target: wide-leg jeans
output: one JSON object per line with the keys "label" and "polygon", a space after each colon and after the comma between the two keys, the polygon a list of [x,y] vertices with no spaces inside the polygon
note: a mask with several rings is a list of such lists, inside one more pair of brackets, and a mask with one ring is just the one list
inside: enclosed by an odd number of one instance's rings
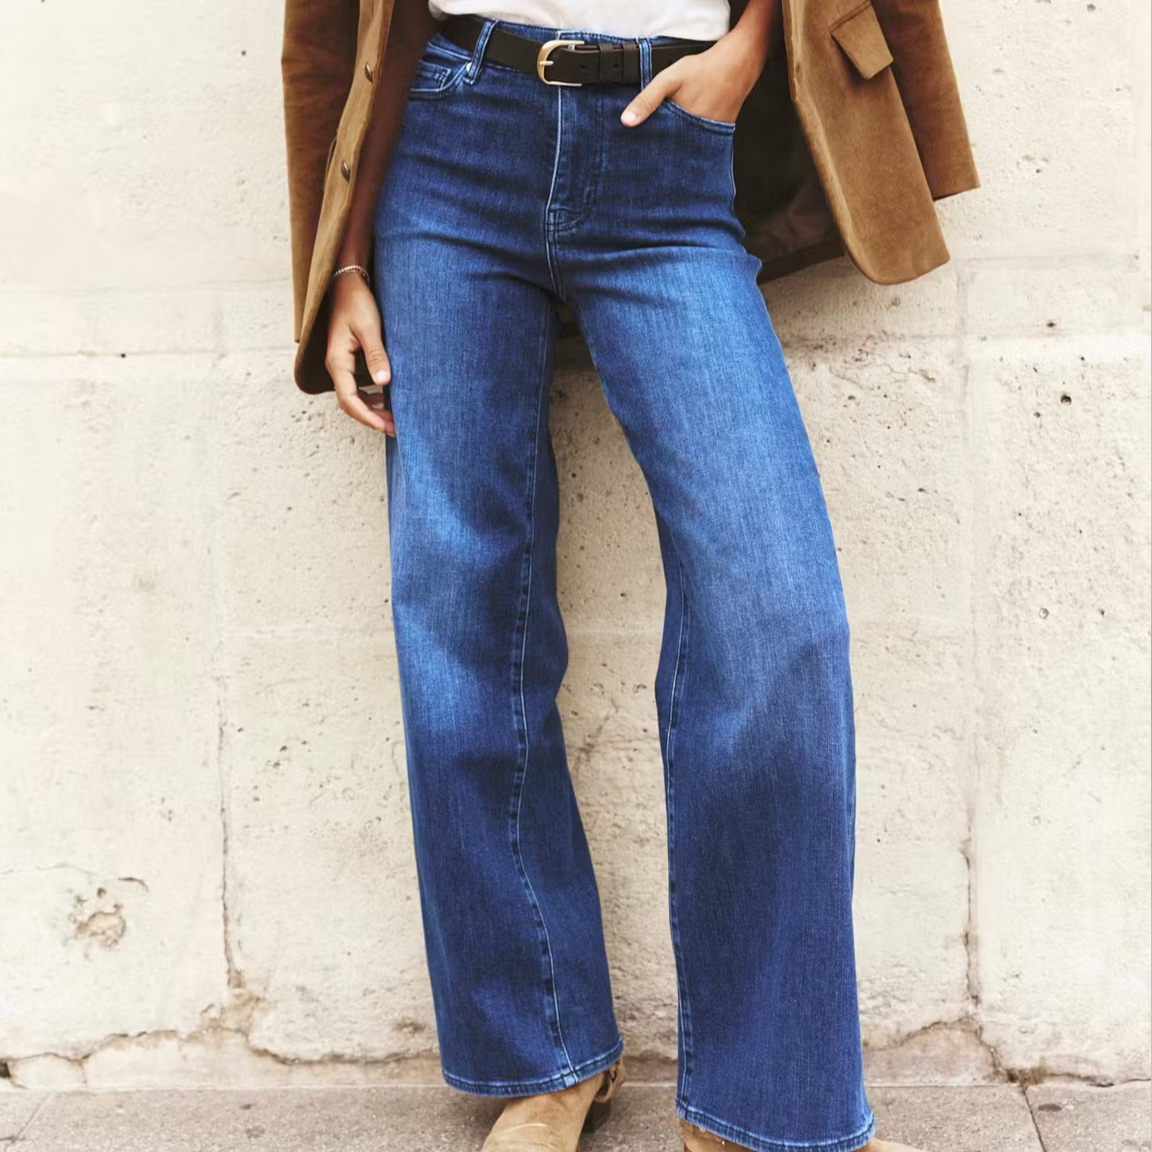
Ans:
{"label": "wide-leg jeans", "polygon": [[[756,1152],[852,1152],[870,1140],[874,1122],[863,1089],[852,919],[855,793],[854,730],[848,626],[835,546],[812,448],[734,207],[733,124],[704,118],[667,99],[645,123],[630,129],[618,117],[637,89],[617,85],[554,86],[484,58],[491,19],[471,52],[435,32],[421,60],[376,213],[374,276],[393,373],[391,396],[397,435],[386,442],[394,623],[423,921],[444,1078],[467,1093],[507,1096],[550,1092],[596,1074],[621,1055],[594,872],[567,765],[557,695],[569,654],[557,596],[558,477],[547,417],[560,300],[577,318],[613,412],[651,492],[667,588],[666,615],[654,691],[666,788],[670,924],[678,981],[678,1115]],[[523,36],[611,41],[611,35],[507,23]],[[644,79],[657,38],[640,41]]]}

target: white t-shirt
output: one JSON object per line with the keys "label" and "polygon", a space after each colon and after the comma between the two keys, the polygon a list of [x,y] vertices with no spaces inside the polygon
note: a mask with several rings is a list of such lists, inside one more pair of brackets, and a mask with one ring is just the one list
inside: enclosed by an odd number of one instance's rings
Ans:
{"label": "white t-shirt", "polygon": [[469,13],[491,18],[558,29],[577,29],[631,38],[667,36],[706,40],[717,39],[729,30],[729,0],[639,0],[633,3],[622,3],[618,0],[503,0],[503,7],[495,8],[490,0],[429,0],[430,12],[438,19],[448,15]]}

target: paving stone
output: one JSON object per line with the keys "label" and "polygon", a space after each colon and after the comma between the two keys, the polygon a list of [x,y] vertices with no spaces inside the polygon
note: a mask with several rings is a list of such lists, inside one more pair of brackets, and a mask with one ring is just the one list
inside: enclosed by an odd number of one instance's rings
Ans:
{"label": "paving stone", "polygon": [[[22,1135],[23,1152],[196,1152],[335,1152],[469,1152],[479,1147],[501,1107],[501,1101],[469,1097],[442,1086],[404,1086],[355,1089],[235,1091],[164,1091],[57,1095]],[[1026,1100],[1016,1088],[998,1085],[972,1088],[875,1088],[869,1093],[884,1138],[912,1143],[926,1152],[1042,1152]],[[582,1152],[680,1152],[673,1084],[630,1082],[620,1095],[610,1123],[582,1140]],[[1050,1145],[1047,1152],[1097,1152],[1144,1147],[1148,1144],[1066,1144]],[[1096,1102],[1097,1114],[1108,1130],[1109,1101]],[[1127,1096],[1119,1102],[1127,1126],[1131,1109]]]}
{"label": "paving stone", "polygon": [[581,1152],[683,1152],[674,1106],[675,1090],[673,1085],[640,1086],[634,1083],[625,1085],[614,1104],[610,1120],[598,1131],[581,1139]]}
{"label": "paving stone", "polygon": [[357,1090],[175,1091],[61,1095],[25,1135],[26,1152],[231,1152],[403,1152],[457,1152],[479,1146],[483,1134],[499,1112],[499,1102],[464,1097],[445,1088],[417,1088]]}
{"label": "paving stone", "polygon": [[962,1088],[911,1087],[871,1088],[869,1099],[877,1118],[877,1132],[880,1139],[902,1143],[924,1152],[1043,1152],[1024,1095],[1016,1088],[1007,1084]]}
{"label": "paving stone", "polygon": [[49,1098],[45,1095],[35,1095],[22,1092],[17,1089],[7,1089],[0,1087],[0,1149],[14,1145],[39,1108],[43,1106]]}
{"label": "paving stone", "polygon": [[1046,1152],[1135,1152],[1152,1148],[1152,1085],[1145,1082],[1109,1088],[1092,1088],[1079,1083],[1049,1083],[1029,1089],[1028,1097]]}

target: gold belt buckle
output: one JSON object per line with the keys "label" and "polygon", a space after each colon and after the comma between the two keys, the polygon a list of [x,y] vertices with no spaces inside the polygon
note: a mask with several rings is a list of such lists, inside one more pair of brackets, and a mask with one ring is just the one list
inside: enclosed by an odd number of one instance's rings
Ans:
{"label": "gold belt buckle", "polygon": [[545,42],[539,50],[537,61],[537,70],[539,78],[545,83],[554,86],[583,86],[581,82],[567,82],[551,80],[545,76],[545,68],[554,62],[550,59],[551,52],[560,47],[570,47],[581,46],[586,42],[579,40],[556,39]]}

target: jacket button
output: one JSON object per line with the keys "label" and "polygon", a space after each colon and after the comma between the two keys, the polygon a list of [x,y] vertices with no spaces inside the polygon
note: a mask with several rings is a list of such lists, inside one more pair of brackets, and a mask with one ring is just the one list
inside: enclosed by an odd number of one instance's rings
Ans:
{"label": "jacket button", "polygon": [[351,171],[350,167],[346,161],[341,161],[340,168],[341,175],[346,181],[350,181]]}
{"label": "jacket button", "polygon": [[367,63],[364,66],[364,74],[366,79],[371,83],[374,81],[374,73],[371,65]]}

